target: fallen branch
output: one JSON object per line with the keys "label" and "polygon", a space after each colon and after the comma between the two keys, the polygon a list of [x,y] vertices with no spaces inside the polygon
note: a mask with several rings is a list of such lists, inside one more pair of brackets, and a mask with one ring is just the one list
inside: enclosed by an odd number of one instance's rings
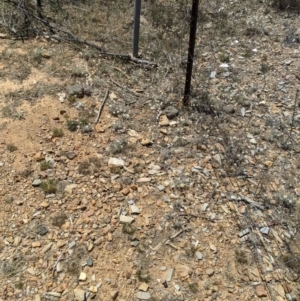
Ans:
{"label": "fallen branch", "polygon": [[110,78],[110,81],[116,85],[117,86],[132,93],[134,95],[138,97],[142,96],[141,95],[128,88],[127,87],[122,85],[119,83],[115,81]]}
{"label": "fallen branch", "polygon": [[41,34],[47,38],[52,38],[56,40],[66,42],[71,42],[64,38],[54,34],[58,32],[65,34],[70,37],[74,42],[88,46],[95,49],[99,51],[99,55],[106,56],[110,56],[120,58],[128,61],[132,61],[138,64],[150,65],[154,67],[158,67],[158,64],[152,62],[127,55],[122,54],[110,53],[105,50],[99,46],[75,35],[69,31],[52,24],[41,14],[41,10],[38,10],[38,16],[30,10],[22,6],[17,2],[13,0],[1,0],[10,5],[23,12],[27,17],[31,17],[37,20],[49,29],[50,34],[43,33]]}
{"label": "fallen branch", "polygon": [[107,88],[107,90],[103,100],[100,108],[98,112],[97,116],[95,120],[95,124],[97,124],[99,120],[103,109],[109,94],[109,88]]}
{"label": "fallen branch", "polygon": [[251,206],[256,207],[261,210],[264,210],[265,208],[265,207],[256,202],[245,196],[241,195],[239,196],[239,200],[244,201],[250,204]]}

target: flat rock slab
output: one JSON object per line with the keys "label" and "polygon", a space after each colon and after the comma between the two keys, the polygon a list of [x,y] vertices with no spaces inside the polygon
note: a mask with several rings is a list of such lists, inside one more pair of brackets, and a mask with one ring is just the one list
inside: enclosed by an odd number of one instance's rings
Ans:
{"label": "flat rock slab", "polygon": [[266,289],[264,285],[257,285],[255,289],[256,295],[261,298],[263,297],[267,297],[268,295]]}
{"label": "flat rock slab", "polygon": [[120,222],[122,223],[126,223],[131,224],[134,220],[134,218],[129,216],[121,215],[120,218]]}
{"label": "flat rock slab", "polygon": [[172,278],[174,272],[174,268],[172,268],[168,269],[165,273],[164,278],[165,281],[170,282]]}
{"label": "flat rock slab", "polygon": [[111,166],[123,167],[125,164],[124,160],[116,158],[110,158],[108,162],[108,166],[112,167]]}
{"label": "flat rock slab", "polygon": [[139,291],[136,296],[137,296],[138,299],[143,300],[149,300],[151,298],[151,294],[149,292],[145,292]]}
{"label": "flat rock slab", "polygon": [[214,274],[214,270],[210,268],[209,268],[207,269],[206,270],[206,274],[210,277]]}
{"label": "flat rock slab", "polygon": [[74,292],[74,297],[76,301],[85,301],[86,299],[86,295],[84,290],[77,288],[75,290],[74,288],[73,294]]}

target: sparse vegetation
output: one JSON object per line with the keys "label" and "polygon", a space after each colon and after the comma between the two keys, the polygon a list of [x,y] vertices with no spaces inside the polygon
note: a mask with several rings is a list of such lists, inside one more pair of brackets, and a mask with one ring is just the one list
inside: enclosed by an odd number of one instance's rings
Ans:
{"label": "sparse vegetation", "polygon": [[8,143],[7,148],[10,152],[14,152],[19,149],[13,144],[9,144]]}
{"label": "sparse vegetation", "polygon": [[79,163],[78,172],[81,174],[85,175],[97,173],[102,165],[102,160],[99,158],[95,157],[91,157]]}
{"label": "sparse vegetation", "polygon": [[55,137],[63,137],[64,135],[63,129],[59,128],[53,128],[52,132],[52,136]]}
{"label": "sparse vegetation", "polygon": [[80,125],[79,121],[78,121],[74,119],[72,120],[67,120],[67,127],[69,131],[74,132],[77,130],[78,130],[78,129]]}
{"label": "sparse vegetation", "polygon": [[56,227],[61,228],[64,223],[65,225],[65,221],[66,222],[68,218],[66,214],[62,212],[56,214],[52,217],[51,221],[52,225]]}
{"label": "sparse vegetation", "polygon": [[135,233],[136,229],[133,225],[129,224],[123,224],[122,227],[122,233],[131,235]]}
{"label": "sparse vegetation", "polygon": [[198,283],[194,282],[190,283],[188,285],[189,290],[192,294],[196,294],[198,291],[199,290]]}
{"label": "sparse vegetation", "polygon": [[136,275],[139,281],[142,282],[149,283],[151,279],[151,277],[148,271],[144,271],[143,269],[138,269],[136,273]]}
{"label": "sparse vegetation", "polygon": [[57,190],[57,181],[52,179],[49,180],[45,181],[42,181],[41,185],[40,183],[40,188],[42,189],[45,194],[55,194]]}
{"label": "sparse vegetation", "polygon": [[50,169],[52,169],[53,165],[50,163],[52,162],[46,161],[45,160],[41,162],[40,165],[40,170],[43,171]]}
{"label": "sparse vegetation", "polygon": [[242,264],[246,264],[248,263],[247,254],[244,249],[243,251],[242,249],[240,250],[235,250],[235,259],[237,263]]}
{"label": "sparse vegetation", "polygon": [[[2,106],[0,160],[0,188],[2,228],[0,271],[5,292],[16,298],[28,289],[27,281],[34,271],[43,271],[45,277],[37,277],[37,287],[56,290],[55,283],[72,285],[67,288],[71,295],[81,270],[87,272],[92,287],[97,284],[91,277],[103,278],[103,285],[119,292],[122,298],[135,299],[140,282],[152,282],[149,291],[153,300],[214,300],[223,296],[247,299],[255,298],[254,284],[265,280],[258,277],[262,268],[273,269],[264,275],[271,293],[275,285],[282,285],[287,298],[295,299],[295,290],[300,273],[298,256],[300,215],[297,204],[300,193],[299,99],[293,100],[298,84],[299,16],[295,13],[297,0],[278,0],[273,2],[281,11],[271,6],[271,1],[200,1],[192,84],[191,106],[183,108],[179,105],[184,91],[186,63],[191,16],[191,0],[142,1],[139,63],[130,59],[132,34],[133,2],[124,0],[100,1],[45,1],[41,11],[48,23],[55,25],[52,33],[47,23],[39,22],[35,1],[17,1],[23,10],[7,6],[10,0],[1,3],[1,30],[6,29],[10,39],[1,39],[0,68]],[[20,251],[31,260],[22,270],[13,255]],[[157,281],[171,266],[176,269],[171,283]],[[125,167],[107,166],[109,156],[124,159]],[[136,217],[134,224],[119,223],[120,215]],[[97,125],[95,119],[107,90],[108,97]],[[153,141],[152,148],[141,147],[142,137]],[[39,200],[40,189],[35,188],[41,178],[45,200]],[[84,266],[88,259],[96,260],[92,270]],[[36,238],[42,242],[41,248],[30,246]],[[73,85],[78,85],[79,94],[71,95]],[[142,214],[132,213],[135,201]],[[161,124],[162,114],[168,115],[167,124]],[[101,245],[104,261],[95,249]],[[170,114],[169,106],[174,106],[178,114]],[[107,297],[100,289],[95,298]],[[17,141],[18,151],[8,144]],[[51,248],[46,253],[40,252],[52,243]],[[61,130],[61,120],[51,117],[66,118]],[[206,271],[211,264],[215,275]],[[239,237],[246,228],[250,233]],[[124,256],[118,256],[121,245]],[[74,241],[76,246],[67,246]]]}
{"label": "sparse vegetation", "polygon": [[192,258],[194,257],[196,252],[197,252],[198,249],[199,248],[193,245],[192,246],[187,248],[186,251],[186,255],[191,258]]}

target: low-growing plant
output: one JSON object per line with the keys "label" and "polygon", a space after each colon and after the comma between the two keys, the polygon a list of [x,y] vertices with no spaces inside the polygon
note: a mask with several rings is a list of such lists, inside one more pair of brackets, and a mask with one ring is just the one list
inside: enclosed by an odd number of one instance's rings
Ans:
{"label": "low-growing plant", "polygon": [[187,256],[192,258],[194,257],[196,252],[197,252],[198,248],[198,247],[193,245],[187,249],[186,250],[186,254]]}
{"label": "low-growing plant", "polygon": [[87,73],[85,69],[83,67],[79,66],[74,66],[76,67],[72,68],[71,73],[71,77],[86,77]]}
{"label": "low-growing plant", "polygon": [[140,282],[144,282],[146,283],[150,282],[151,278],[149,271],[145,272],[147,271],[143,271],[143,269],[138,269],[136,273],[136,275],[138,279]]}
{"label": "low-growing plant", "polygon": [[237,263],[242,264],[246,264],[248,261],[247,257],[247,253],[243,250],[235,250],[235,259]]}
{"label": "low-growing plant", "polygon": [[51,180],[43,181],[40,185],[41,189],[43,190],[45,194],[52,194],[56,193],[57,189],[57,181],[53,179],[49,179]]}
{"label": "low-growing plant", "polygon": [[40,170],[43,171],[47,170],[52,168],[53,164],[52,166],[51,162],[47,161],[42,161],[40,164]]}
{"label": "low-growing plant", "polygon": [[74,120],[67,120],[67,127],[69,131],[74,132],[79,128],[80,124],[78,120],[72,119]]}
{"label": "low-growing plant", "polygon": [[42,50],[39,48],[38,48],[34,50],[32,55],[32,59],[39,64],[42,62],[42,58],[43,58],[42,54]]}
{"label": "low-growing plant", "polygon": [[129,224],[123,224],[122,227],[122,233],[131,235],[135,233],[136,229],[133,225]]}
{"label": "low-growing plant", "polygon": [[194,282],[191,283],[190,284],[189,282],[188,287],[191,293],[195,294],[197,293],[199,289],[198,287],[198,283]]}
{"label": "low-growing plant", "polygon": [[52,136],[55,137],[63,137],[64,135],[63,129],[59,128],[53,128],[52,132]]}
{"label": "low-growing plant", "polygon": [[57,227],[61,228],[62,226],[66,221],[68,219],[66,214],[62,212],[60,212],[58,213],[52,217],[51,221],[52,225]]}
{"label": "low-growing plant", "polygon": [[10,152],[13,152],[17,150],[18,148],[13,144],[9,144],[8,143],[7,148]]}

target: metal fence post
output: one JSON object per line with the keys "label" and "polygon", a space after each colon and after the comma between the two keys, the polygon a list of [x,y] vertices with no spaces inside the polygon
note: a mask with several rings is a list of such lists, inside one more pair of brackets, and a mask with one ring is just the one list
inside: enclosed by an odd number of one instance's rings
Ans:
{"label": "metal fence post", "polygon": [[134,11],[134,27],[133,46],[133,57],[137,57],[138,55],[139,36],[140,24],[140,20],[141,4],[141,0],[135,0]]}
{"label": "metal fence post", "polygon": [[199,0],[193,0],[191,17],[190,28],[190,36],[189,43],[188,56],[186,74],[185,90],[184,93],[183,103],[186,107],[189,104],[191,83],[192,73],[194,55],[195,39],[196,39],[197,23],[198,12]]}

